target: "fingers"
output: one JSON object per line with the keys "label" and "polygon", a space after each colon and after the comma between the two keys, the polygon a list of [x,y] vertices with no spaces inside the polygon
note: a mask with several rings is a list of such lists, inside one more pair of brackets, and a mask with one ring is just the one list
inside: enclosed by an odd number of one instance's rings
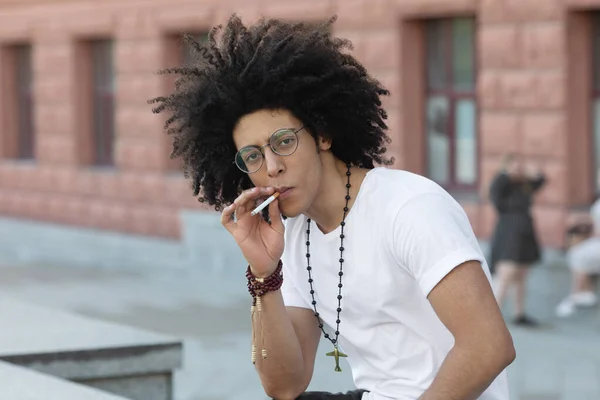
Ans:
{"label": "fingers", "polygon": [[231,229],[235,226],[234,215],[236,208],[236,204],[234,203],[225,208],[222,213],[221,216],[220,222],[227,230],[231,232]]}
{"label": "fingers", "polygon": [[256,204],[256,200],[262,196],[268,196],[272,194],[274,190],[273,188],[253,188],[243,192],[234,202],[238,208],[237,211],[237,215],[238,219],[242,217],[242,215],[253,210]]}
{"label": "fingers", "polygon": [[277,199],[271,203],[268,208],[269,214],[269,218],[271,222],[271,228],[282,235],[284,235],[284,230],[285,230],[282,219],[281,213],[279,209],[279,199]]}
{"label": "fingers", "polygon": [[270,187],[264,188],[259,188],[255,187],[244,191],[235,199],[233,203],[224,209],[221,215],[221,224],[230,231],[240,219],[250,212],[255,208],[257,200],[262,197],[269,196],[274,193],[274,188]]}

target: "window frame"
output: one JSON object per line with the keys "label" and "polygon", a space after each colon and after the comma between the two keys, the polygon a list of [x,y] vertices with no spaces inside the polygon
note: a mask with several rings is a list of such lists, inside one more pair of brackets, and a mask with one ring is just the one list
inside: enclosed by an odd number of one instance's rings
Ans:
{"label": "window frame", "polygon": [[[429,19],[424,22],[424,80],[424,133],[425,169],[427,176],[431,176],[429,142],[429,122],[427,118],[428,102],[433,97],[444,97],[448,102],[448,117],[446,123],[446,130],[449,141],[448,163],[449,173],[447,182],[437,182],[449,191],[458,192],[472,192],[477,191],[481,180],[480,165],[481,160],[480,153],[481,142],[480,137],[480,113],[477,92],[478,67],[477,58],[477,18],[471,15]],[[456,142],[457,138],[456,125],[456,116],[457,104],[462,100],[471,100],[473,104],[475,113],[474,119],[475,137],[475,181],[469,184],[458,182],[456,175]],[[453,63],[455,54],[453,40],[453,20],[464,18],[471,19],[473,25],[472,48],[472,57],[473,79],[472,89],[468,90],[455,88],[455,77]],[[442,88],[430,88],[429,51],[429,27],[431,23],[442,23],[442,46],[444,53],[443,57],[445,65],[444,74],[444,84]]]}
{"label": "window frame", "polygon": [[596,121],[600,125],[600,114],[596,116],[596,102],[599,106],[597,112],[600,113],[600,12],[595,12],[592,16],[591,38],[590,43],[592,48],[590,49],[592,69],[590,91],[590,117],[591,121],[590,126],[590,153],[588,154],[591,171],[590,177],[591,179],[592,197],[595,198],[600,191],[600,185],[598,181],[600,178],[598,171],[600,168],[600,126],[597,127]]}
{"label": "window frame", "polygon": [[[191,61],[190,53],[191,49],[183,37],[183,33],[174,33],[170,32],[163,36],[164,56],[164,68],[182,68],[188,66],[186,62]],[[183,168],[183,162],[182,158],[172,159],[170,157],[172,150],[172,142],[170,138],[165,136],[164,142],[166,162],[165,168],[168,173],[175,174],[180,174]],[[193,37],[197,40],[202,39],[206,42],[208,38],[209,29],[196,28],[191,30],[186,30],[186,34]],[[164,88],[166,93],[171,93],[175,87],[176,77],[172,75],[164,75]]]}
{"label": "window frame", "polygon": [[[191,48],[191,44],[188,44],[181,35],[179,42],[180,47],[179,58],[178,62],[179,66],[184,67],[190,63],[193,59],[192,54],[193,49]],[[207,41],[207,37],[209,32],[199,31],[193,31],[193,32],[186,34],[201,44],[205,44]]]}

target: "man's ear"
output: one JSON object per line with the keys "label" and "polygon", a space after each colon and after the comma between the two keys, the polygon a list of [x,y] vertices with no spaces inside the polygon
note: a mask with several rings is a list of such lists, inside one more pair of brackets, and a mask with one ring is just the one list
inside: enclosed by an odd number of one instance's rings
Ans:
{"label": "man's ear", "polygon": [[331,147],[331,139],[320,137],[318,139],[318,149],[321,151],[326,151],[330,149]]}

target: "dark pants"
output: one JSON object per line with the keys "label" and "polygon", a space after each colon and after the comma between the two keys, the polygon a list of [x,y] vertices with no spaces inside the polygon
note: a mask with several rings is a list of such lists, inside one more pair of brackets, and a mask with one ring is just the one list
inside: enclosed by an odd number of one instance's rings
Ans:
{"label": "dark pants", "polygon": [[350,391],[346,393],[336,393],[336,394],[325,392],[306,392],[297,398],[296,400],[360,400],[365,390],[356,390],[354,391]]}

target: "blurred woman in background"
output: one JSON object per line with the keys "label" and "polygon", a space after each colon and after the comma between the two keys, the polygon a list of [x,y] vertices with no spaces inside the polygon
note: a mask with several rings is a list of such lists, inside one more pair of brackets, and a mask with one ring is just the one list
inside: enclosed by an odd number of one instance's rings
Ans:
{"label": "blurred woman in background", "polygon": [[520,159],[513,154],[508,154],[503,158],[501,168],[490,186],[490,198],[498,214],[498,219],[491,245],[490,264],[491,271],[495,276],[495,292],[498,303],[501,307],[509,289],[515,288],[515,311],[514,324],[526,326],[534,326],[538,324],[525,313],[526,281],[530,266],[540,259],[540,250],[531,213],[533,195],[545,184],[545,177],[538,168],[533,171],[526,171]]}

